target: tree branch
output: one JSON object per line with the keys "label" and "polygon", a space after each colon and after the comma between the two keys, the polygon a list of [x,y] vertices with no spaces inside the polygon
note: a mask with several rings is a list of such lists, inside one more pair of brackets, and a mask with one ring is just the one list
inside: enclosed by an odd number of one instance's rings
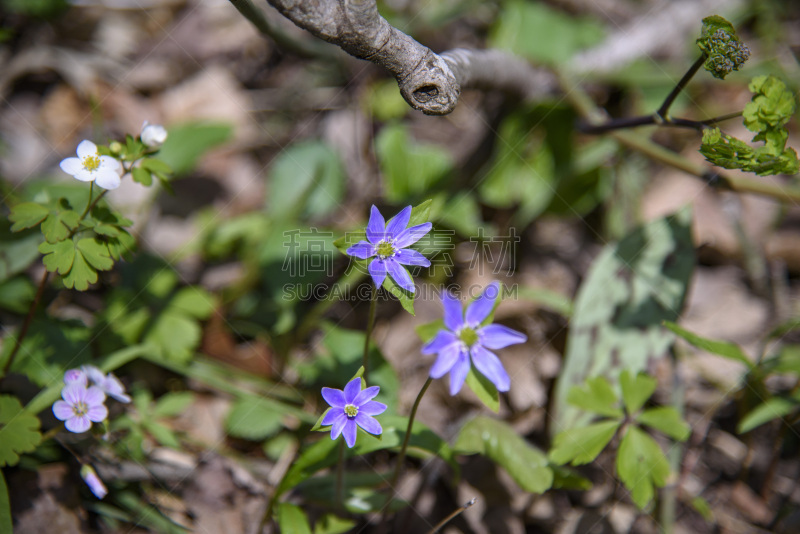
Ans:
{"label": "tree branch", "polygon": [[384,67],[396,77],[402,96],[414,108],[430,115],[444,115],[453,111],[458,101],[462,88],[492,88],[514,93],[526,98],[539,97],[552,91],[556,86],[554,77],[550,73],[536,69],[520,58],[497,51],[478,51],[458,49],[439,55],[391,25],[379,14],[375,0],[268,0],[279,12],[298,26],[318,37],[336,45],[355,57],[367,60]]}

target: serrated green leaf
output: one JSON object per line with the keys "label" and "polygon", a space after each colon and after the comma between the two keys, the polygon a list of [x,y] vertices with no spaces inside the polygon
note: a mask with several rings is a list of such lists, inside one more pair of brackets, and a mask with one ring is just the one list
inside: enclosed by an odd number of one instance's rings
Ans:
{"label": "serrated green leaf", "polygon": [[236,401],[233,405],[225,421],[226,430],[231,436],[254,441],[260,441],[278,432],[283,426],[282,422],[283,412],[276,408],[276,403],[272,400],[250,395],[246,395]]}
{"label": "serrated green leaf", "polygon": [[128,254],[136,249],[136,241],[134,237],[130,235],[127,231],[121,229],[116,237],[107,240],[107,243],[109,254],[113,259],[117,261],[123,257],[129,259],[130,254]]}
{"label": "serrated green leaf", "polygon": [[134,181],[143,185],[148,186],[152,185],[153,179],[151,172],[144,168],[140,167],[133,167],[131,170],[131,174]]}
{"label": "serrated green leaf", "polygon": [[41,230],[47,241],[53,243],[66,239],[79,225],[80,216],[77,212],[70,209],[69,204],[63,197],[59,202],[59,206],[55,211],[51,211],[42,223]]}
{"label": "serrated green leaf", "polygon": [[666,406],[648,409],[641,413],[637,418],[638,422],[659,431],[668,436],[679,441],[685,441],[691,433],[691,429],[687,422],[685,422],[675,408]]}
{"label": "serrated green leaf", "polygon": [[79,291],[84,291],[88,289],[89,285],[97,282],[98,278],[96,270],[86,262],[81,252],[76,250],[72,266],[68,274],[62,277],[62,281],[67,288],[73,288]]}
{"label": "serrated green leaf", "polygon": [[553,481],[553,472],[544,453],[519,436],[513,428],[504,422],[486,417],[480,416],[466,423],[459,432],[454,448],[457,452],[465,454],[482,454],[504,468],[508,473],[523,490],[535,493],[542,493],[551,488]]}
{"label": "serrated green leaf", "polygon": [[633,377],[627,370],[622,372],[620,379],[620,383],[623,399],[627,412],[632,415],[639,411],[647,400],[651,397],[656,388],[657,384],[656,379],[644,373],[640,373]]}
{"label": "serrated green leaf", "polygon": [[773,397],[759,405],[748,413],[740,422],[737,427],[737,432],[741,434],[748,432],[770,421],[787,416],[800,408],[800,402],[794,399],[779,397]]}
{"label": "serrated green leaf", "polygon": [[599,376],[587,379],[584,387],[574,386],[567,396],[567,402],[581,409],[591,413],[617,418],[623,415],[622,409],[618,406],[619,400],[616,394],[606,378]]}
{"label": "serrated green leaf", "polygon": [[37,416],[23,411],[23,407],[17,398],[9,395],[0,395],[0,466],[12,466],[18,463],[20,454],[34,451],[41,441],[42,437],[39,431],[40,422]]}
{"label": "serrated green leaf", "polygon": [[749,369],[753,369],[753,364],[740,347],[734,343],[708,339],[695,334],[684,329],[671,321],[664,321],[664,326],[683,339],[692,345],[702,350],[745,364]]}
{"label": "serrated green leaf", "polygon": [[629,426],[627,431],[620,444],[617,454],[616,464],[618,476],[631,493],[631,497],[637,506],[642,510],[653,499],[655,492],[654,487],[664,487],[670,472],[669,463],[658,444],[644,432],[635,426]]}
{"label": "serrated green leaf", "polygon": [[277,513],[279,529],[282,534],[312,534],[311,527],[304,511],[299,506],[285,502],[280,502]]}
{"label": "serrated green leaf", "polygon": [[194,394],[190,392],[173,392],[162,395],[158,400],[152,412],[153,417],[159,418],[176,416],[183,412],[194,399]]}
{"label": "serrated green leaf", "polygon": [[471,366],[465,381],[466,384],[487,407],[495,413],[499,413],[499,393],[493,383],[476,370]]}
{"label": "serrated green leaf", "polygon": [[15,205],[11,210],[8,219],[14,223],[10,230],[13,232],[18,232],[26,228],[31,228],[36,226],[44,220],[50,213],[49,209],[42,205],[34,202],[28,202]]}
{"label": "serrated green leaf", "polygon": [[69,272],[73,265],[76,253],[74,241],[70,240],[65,240],[54,243],[42,242],[37,249],[44,255],[42,259],[47,270],[51,272],[57,272],[62,276]]}
{"label": "serrated green leaf", "polygon": [[581,465],[593,461],[607,445],[621,425],[621,421],[604,421],[583,427],[573,428],[555,435],[553,446],[549,453],[550,460],[558,465],[569,463],[573,465]]}
{"label": "serrated green leaf", "polygon": [[96,270],[108,270],[112,268],[114,263],[110,257],[107,244],[96,238],[83,238],[77,242],[76,247],[81,253],[86,261]]}

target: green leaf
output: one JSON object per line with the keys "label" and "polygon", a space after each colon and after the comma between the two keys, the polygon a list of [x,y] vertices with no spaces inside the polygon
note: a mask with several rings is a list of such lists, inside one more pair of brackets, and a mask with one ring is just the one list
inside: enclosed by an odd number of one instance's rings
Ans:
{"label": "green leaf", "polygon": [[37,248],[43,239],[40,232],[33,230],[12,233],[10,221],[0,219],[0,281],[6,280],[17,274],[22,273],[35,261],[41,256]]}
{"label": "green leaf", "polygon": [[131,170],[132,177],[134,181],[143,185],[148,186],[152,185],[153,178],[151,172],[141,167],[133,167]]}
{"label": "green leaf", "polygon": [[194,349],[199,343],[201,339],[201,329],[197,322],[180,313],[168,310],[159,315],[153,327],[147,333],[144,339],[145,343],[150,343],[161,349],[165,357],[180,362],[185,362],[191,359]]}
{"label": "green leaf", "polygon": [[800,405],[799,400],[780,397],[773,397],[759,405],[748,413],[739,423],[737,427],[737,432],[741,434],[748,432],[770,421],[787,416],[797,410]]}
{"label": "green leaf", "polygon": [[76,247],[81,253],[86,261],[95,269],[100,270],[108,270],[112,268],[114,264],[113,260],[109,256],[108,246],[103,242],[96,238],[83,238],[77,242]]}
{"label": "green leaf", "polygon": [[739,169],[763,176],[780,174],[795,175],[800,167],[796,152],[791,148],[784,148],[776,153],[774,144],[767,145],[757,148],[753,148],[743,141],[726,134],[722,134],[718,127],[704,130],[700,153],[712,164],[729,169]]}
{"label": "green leaf", "polygon": [[638,422],[659,431],[672,438],[682,442],[687,440],[691,432],[691,429],[687,422],[683,420],[680,414],[672,407],[658,407],[646,410],[637,417]]}
{"label": "green leaf", "polygon": [[40,422],[37,416],[27,412],[23,412],[23,407],[17,398],[9,395],[0,395],[0,466],[12,466],[18,463],[20,454],[33,452],[41,442],[42,437],[39,431]]}
{"label": "green leaf", "polygon": [[385,195],[390,202],[403,202],[426,194],[447,176],[453,170],[453,162],[449,152],[437,146],[429,144],[418,144],[411,141],[407,126],[399,123],[385,126],[378,134],[375,141],[375,150],[381,170],[385,178]]}
{"label": "green leaf", "polygon": [[145,169],[163,178],[168,177],[172,172],[171,167],[165,162],[159,159],[150,157],[152,158],[144,158],[141,162],[141,166]]}
{"label": "green leaf", "polygon": [[593,263],[577,294],[562,370],[555,388],[553,432],[587,424],[593,416],[568,404],[567,397],[573,386],[583,384],[588,377],[605,376],[617,392],[619,374],[625,369],[634,374],[647,369],[650,363],[668,354],[675,337],[661,326],[664,320],[675,320],[682,307],[694,263],[694,247],[691,232],[691,211],[682,210],[674,214],[651,222],[631,232],[618,243],[607,245]]}
{"label": "green leaf", "polygon": [[200,287],[196,286],[189,286],[179,290],[170,302],[169,307],[173,310],[179,311],[188,316],[198,319],[207,319],[213,311],[215,306],[215,301],[212,295]]}
{"label": "green leaf", "polygon": [[732,71],[739,70],[750,56],[750,50],[738,37],[732,24],[722,17],[715,15],[703,18],[703,24],[700,38],[696,41],[699,48],[708,56],[703,67],[716,78],[723,79]]}
{"label": "green leaf", "polygon": [[229,141],[232,136],[233,128],[228,124],[198,123],[189,123],[183,125],[171,127],[169,131],[169,136],[161,147],[158,154],[161,161],[172,169],[176,175],[186,174],[194,168],[199,157],[208,152],[213,148]]}
{"label": "green leaf", "polygon": [[77,212],[67,208],[68,204],[67,205],[63,198],[59,209],[50,213],[42,223],[41,230],[48,242],[53,243],[66,239],[70,234],[74,230],[78,227],[80,216]]}
{"label": "green leaf", "polygon": [[273,161],[269,173],[269,191],[267,202],[271,218],[300,219],[327,215],[339,207],[345,193],[345,172],[338,153],[328,145],[320,141],[307,141],[301,143],[293,144],[286,149]]}
{"label": "green leaf", "polygon": [[165,446],[177,449],[180,449],[181,445],[175,433],[168,427],[162,424],[152,420],[142,420],[142,425],[152,436],[156,441]]}
{"label": "green leaf", "polygon": [[278,432],[283,426],[282,422],[283,414],[272,400],[251,395],[246,395],[237,400],[230,411],[225,421],[226,430],[231,436],[254,441],[260,441]]}
{"label": "green leaf", "polygon": [[284,502],[279,503],[277,512],[279,529],[282,534],[312,534],[311,527],[304,511],[299,506]]}
{"label": "green leaf", "polygon": [[92,266],[88,264],[81,252],[76,250],[72,266],[68,274],[62,277],[62,281],[67,288],[73,288],[80,291],[84,291],[88,289],[89,285],[97,282],[98,278],[96,270]]}
{"label": "green leaf", "polygon": [[10,502],[7,484],[2,471],[0,469],[0,532],[3,532],[11,534],[13,531],[13,523],[10,506]]}
{"label": "green leaf", "polygon": [[734,343],[708,339],[695,334],[684,329],[670,321],[664,321],[664,326],[683,339],[692,345],[702,350],[745,364],[748,369],[753,369],[753,364],[740,347]]}
{"label": "green leaf", "polygon": [[644,432],[635,426],[629,426],[627,431],[620,444],[617,454],[616,466],[619,478],[631,492],[631,497],[637,506],[642,509],[652,500],[655,493],[654,487],[663,487],[666,483],[670,470],[668,461],[658,444]]}
{"label": "green leaf", "polygon": [[31,228],[36,226],[44,220],[50,213],[49,209],[42,205],[34,202],[28,202],[15,205],[11,210],[8,219],[14,223],[10,230],[13,232],[18,232],[26,228]]}
{"label": "green leaf", "polygon": [[445,330],[446,328],[442,319],[438,319],[418,326],[414,329],[418,335],[424,344],[432,340],[440,330]]}
{"label": "green leaf", "polygon": [[656,388],[657,384],[656,379],[646,374],[641,372],[634,376],[626,370],[620,375],[620,384],[624,403],[629,414],[632,415],[639,411],[647,400],[651,397]]}
{"label": "green leaf", "polygon": [[621,420],[597,422],[584,427],[573,428],[557,434],[554,439],[553,447],[549,453],[550,460],[557,464],[571,463],[573,465],[581,465],[593,461],[607,445],[621,425]]}
{"label": "green leaf", "polygon": [[[389,292],[393,296],[397,298],[404,310],[413,316],[415,315],[414,306],[414,294],[407,291],[398,285],[391,276],[387,274],[382,286],[382,288]],[[401,268],[406,268],[401,266]]]}
{"label": "green leaf", "polygon": [[578,474],[574,469],[559,465],[551,464],[551,468],[554,474],[554,478],[552,488],[557,489],[578,490],[585,491],[592,488],[592,482],[588,479]]}
{"label": "green leaf", "polygon": [[495,48],[501,48],[523,56],[537,63],[544,63],[556,66],[565,64],[578,51],[598,43],[603,39],[605,32],[602,25],[590,18],[564,14],[543,3],[533,3],[520,0],[512,0],[504,3],[499,16],[490,33],[490,45]]}
{"label": "green leaf", "polygon": [[513,479],[523,490],[535,493],[542,493],[551,488],[553,481],[553,470],[549,467],[546,455],[519,436],[513,428],[504,422],[486,417],[480,416],[466,423],[459,432],[454,448],[460,454],[482,454],[504,468]]}
{"label": "green leaf", "polygon": [[[314,524],[314,534],[343,534],[351,531],[356,525],[356,521],[351,519],[343,519],[331,514],[325,514]],[[403,100],[404,106],[406,105]]]}
{"label": "green leaf", "polygon": [[20,314],[26,313],[35,296],[36,288],[28,277],[21,275],[16,277],[4,280],[0,282],[0,307],[14,312]]}
{"label": "green leaf", "polygon": [[471,366],[466,379],[465,383],[488,408],[496,413],[499,413],[499,393],[493,383],[476,370]]}
{"label": "green leaf", "polygon": [[[783,81],[772,75],[761,75],[753,78],[748,87],[753,94],[751,101],[744,106],[743,117],[745,126],[752,132],[763,133],[773,130],[780,129],[790,120],[796,109],[795,96],[793,92],[788,89]],[[783,142],[779,148],[783,149]]]}
{"label": "green leaf", "polygon": [[71,270],[76,255],[75,244],[73,240],[66,240],[53,243],[45,241],[39,245],[38,250],[44,255],[42,259],[47,270],[51,272],[57,272],[63,276]]}
{"label": "green leaf", "polygon": [[580,387],[576,386],[572,388],[567,396],[567,402],[572,405],[589,412],[610,417],[618,418],[623,416],[622,409],[618,406],[619,400],[608,380],[601,376],[586,379],[585,387]]}
{"label": "green leaf", "polygon": [[708,522],[714,522],[714,517],[713,511],[707,500],[700,496],[696,496],[690,501],[690,505]]}
{"label": "green leaf", "polygon": [[156,418],[171,417],[176,416],[182,413],[194,399],[194,394],[190,392],[173,392],[162,395],[158,400],[152,412],[152,416]]}

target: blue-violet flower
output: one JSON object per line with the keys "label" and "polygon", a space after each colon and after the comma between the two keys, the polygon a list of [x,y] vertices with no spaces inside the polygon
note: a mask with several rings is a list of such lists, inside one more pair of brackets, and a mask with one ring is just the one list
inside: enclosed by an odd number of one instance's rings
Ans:
{"label": "blue-violet flower", "polygon": [[370,434],[379,435],[383,432],[379,422],[371,416],[382,414],[388,408],[385,404],[372,400],[379,392],[379,386],[374,386],[361,390],[361,378],[357,377],[352,380],[345,386],[344,391],[326,387],[322,388],[322,395],[324,399],[331,407],[321,422],[322,427],[331,425],[331,439],[335,440],[343,433],[347,447],[351,448],[355,445],[357,433],[357,425]]}
{"label": "blue-violet flower", "polygon": [[367,259],[376,255],[367,268],[377,288],[381,287],[387,274],[401,287],[412,293],[416,292],[413,280],[403,265],[429,267],[431,262],[418,251],[404,248],[415,243],[431,230],[432,224],[428,222],[408,228],[412,207],[408,206],[386,223],[378,209],[373,204],[366,232],[367,241],[361,241],[347,249],[347,254],[360,259]]}
{"label": "blue-violet flower", "polygon": [[90,430],[92,422],[100,422],[107,418],[108,412],[104,404],[105,395],[99,387],[93,386],[87,388],[81,381],[66,384],[62,390],[62,400],[56,401],[53,406],[53,414],[60,420],[65,421],[66,429],[77,434]]}
{"label": "blue-violet flower", "polygon": [[439,354],[430,371],[430,377],[437,379],[450,372],[450,392],[453,396],[461,390],[470,368],[470,360],[477,370],[495,385],[498,391],[509,391],[510,379],[498,357],[488,349],[500,349],[513,344],[522,343],[527,339],[525,335],[507,327],[495,324],[482,325],[493,309],[500,292],[498,282],[494,282],[485,288],[482,294],[468,306],[464,315],[460,300],[445,290],[442,295],[445,330],[440,330],[432,340],[423,346],[422,354]]}
{"label": "blue-violet flower", "polygon": [[106,487],[93,468],[89,465],[84,464],[81,468],[80,475],[89,487],[93,494],[99,499],[103,499],[108,492]]}

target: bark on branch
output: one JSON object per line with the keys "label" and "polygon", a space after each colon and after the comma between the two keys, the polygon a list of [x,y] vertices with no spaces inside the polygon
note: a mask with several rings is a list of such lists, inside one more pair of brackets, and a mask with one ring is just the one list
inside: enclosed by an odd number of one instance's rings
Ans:
{"label": "bark on branch", "polygon": [[327,41],[337,45],[353,56],[373,62],[386,68],[396,77],[402,96],[412,107],[430,115],[444,115],[453,111],[458,101],[462,88],[474,88],[502,90],[527,98],[542,96],[553,91],[556,86],[555,79],[550,73],[536,69],[520,58],[494,50],[485,51],[457,49],[439,55],[389,24],[379,13],[375,0],[267,0],[279,12],[298,26]]}

